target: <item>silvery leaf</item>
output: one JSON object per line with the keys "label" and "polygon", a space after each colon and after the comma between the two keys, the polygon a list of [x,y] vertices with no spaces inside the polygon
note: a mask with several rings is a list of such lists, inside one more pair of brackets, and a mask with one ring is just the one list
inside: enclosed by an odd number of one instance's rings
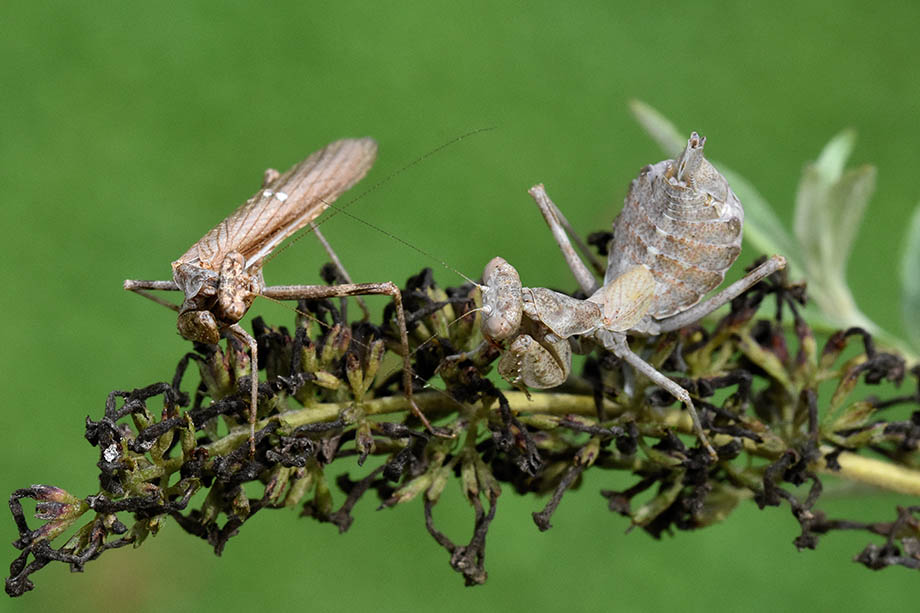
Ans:
{"label": "silvery leaf", "polygon": [[830,232],[833,236],[833,250],[831,261],[844,268],[852,247],[854,239],[861,224],[865,209],[874,192],[877,173],[875,167],[868,164],[859,168],[848,170],[834,185],[829,195],[827,206],[831,225]]}
{"label": "silvery leaf", "polygon": [[819,275],[822,264],[828,260],[832,251],[831,244],[833,237],[828,224],[827,211],[828,192],[830,191],[830,184],[814,164],[808,164],[803,170],[797,189],[794,214],[794,234],[802,249],[808,274],[813,277]]}
{"label": "silvery leaf", "polygon": [[856,133],[853,129],[845,129],[833,137],[824,147],[817,160],[813,164],[828,184],[837,181],[841,176],[847,160],[855,147]]}
{"label": "silvery leaf", "polygon": [[[797,190],[794,221],[794,233],[803,249],[808,271],[812,277],[822,275],[824,266],[835,262],[837,220],[841,214],[831,193],[833,187],[841,178],[845,164],[855,145],[855,131],[847,129],[834,136],[825,146],[816,161],[807,165],[804,170]],[[861,210],[857,217],[861,218]],[[851,230],[855,235],[855,227]]]}

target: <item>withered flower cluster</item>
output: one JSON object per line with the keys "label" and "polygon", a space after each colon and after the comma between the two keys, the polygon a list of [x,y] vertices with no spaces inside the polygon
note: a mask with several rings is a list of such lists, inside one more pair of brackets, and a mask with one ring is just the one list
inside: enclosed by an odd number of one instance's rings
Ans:
{"label": "withered flower cluster", "polygon": [[[833,334],[821,347],[799,312],[805,291],[777,274],[739,297],[715,325],[695,325],[660,338],[632,340],[634,349],[689,390],[720,455],[714,462],[693,436],[690,420],[669,394],[632,374],[613,355],[597,352],[586,359],[581,376],[571,378],[566,388],[545,393],[503,392],[487,375],[499,349],[482,343],[478,327],[479,290],[471,285],[441,290],[427,269],[409,280],[402,294],[409,321],[417,403],[439,429],[429,433],[412,416],[399,385],[398,339],[391,306],[384,310],[382,325],[348,320],[344,303],[329,301],[300,302],[293,330],[253,321],[266,381],[260,385],[255,456],[250,456],[247,427],[250,362],[244,347],[229,339],[227,349],[201,344],[181,359],[171,381],[109,394],[102,418],[86,420],[86,439],[99,449],[99,492],[82,498],[57,487],[41,485],[13,491],[9,503],[20,534],[5,591],[16,597],[34,588],[29,576],[54,560],[78,570],[108,550],[141,543],[171,519],[185,531],[208,541],[218,555],[249,518],[263,510],[299,506],[302,515],[348,530],[356,501],[372,491],[384,508],[421,498],[427,531],[450,555],[450,564],[471,586],[485,582],[485,538],[503,490],[549,496],[544,509],[532,516],[540,530],[548,530],[554,510],[587,469],[628,471],[635,483],[624,491],[601,491],[610,508],[657,538],[663,532],[701,528],[725,518],[740,501],[751,498],[762,508],[787,504],[802,527],[794,546],[814,549],[820,536],[833,530],[863,530],[882,537],[855,557],[872,570],[894,565],[920,569],[920,507],[898,508],[891,522],[869,523],[828,518],[819,508],[823,474],[835,474],[907,493],[920,494],[917,447],[920,439],[919,368],[909,370],[914,392],[882,399],[871,395],[854,401],[862,385],[899,384],[908,372],[901,357],[878,350],[869,334],[856,328]],[[436,528],[433,511],[449,482],[457,480],[474,513],[472,535],[466,544],[456,543]],[[189,364],[196,364],[201,379],[192,393],[183,391]],[[29,527],[21,501],[33,498],[39,528]],[[357,456],[359,475],[343,471],[341,459]],[[770,318],[755,317],[766,297],[775,307]],[[831,396],[818,398],[819,383],[836,382]],[[250,497],[243,485],[260,483],[259,496]],[[900,411],[906,420],[885,419]]]}

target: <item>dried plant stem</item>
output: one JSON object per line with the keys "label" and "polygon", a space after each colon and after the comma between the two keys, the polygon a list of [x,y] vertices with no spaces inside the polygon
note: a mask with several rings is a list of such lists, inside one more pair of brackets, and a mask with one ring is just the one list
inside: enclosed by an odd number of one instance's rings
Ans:
{"label": "dried plant stem", "polygon": [[[514,410],[561,415],[569,414],[596,415],[596,408],[593,397],[587,395],[567,394],[536,394],[529,396],[522,392],[511,391],[503,393]],[[269,423],[281,421],[289,427],[294,427],[332,421],[354,406],[353,402],[319,403],[311,407],[289,411],[257,422],[256,429],[265,428]],[[439,412],[448,413],[457,410],[457,404],[445,392],[433,391],[414,395],[417,406],[430,417],[436,419]],[[386,396],[362,402],[361,408],[365,415],[382,415],[409,411],[411,407],[404,396]],[[234,428],[229,434],[204,447],[211,456],[225,454],[237,448],[242,441],[248,440],[249,428]],[[617,404],[605,400],[605,409],[615,409]]]}
{"label": "dried plant stem", "polygon": [[[816,468],[819,472],[834,475],[840,478],[873,486],[884,490],[911,495],[920,496],[920,471],[913,470],[884,461],[845,452],[838,455],[839,470],[829,469],[823,457],[834,450],[828,446],[821,446],[822,455]],[[513,411],[562,416],[566,415],[595,416],[597,411],[593,396],[561,393],[543,393],[529,396],[523,392],[509,391],[504,393]],[[318,404],[312,407],[289,411],[257,423],[257,428],[263,428],[273,421],[281,421],[290,427],[333,421],[354,405],[349,402]],[[404,412],[411,410],[405,396],[387,396],[366,401],[361,405],[365,415],[381,415]],[[449,413],[457,408],[454,402],[442,392],[435,391],[415,395],[417,405],[433,420],[439,412]],[[205,447],[211,455],[225,455],[248,440],[248,426],[236,428],[227,435]],[[693,434],[693,424],[685,411],[671,410],[662,421],[686,434]],[[743,442],[748,452],[775,460],[778,455],[747,439]],[[149,467],[155,474],[144,475],[153,478],[180,469],[180,458],[161,467]],[[616,414],[619,407],[613,402],[605,401],[605,408],[610,415]],[[722,439],[731,440],[726,436],[716,436],[717,443]]]}
{"label": "dried plant stem", "polygon": [[[842,478],[894,492],[916,496],[920,496],[920,471],[912,470],[887,462],[847,452],[842,452],[837,459],[840,466],[840,471],[834,471],[828,468],[822,457],[819,466],[820,472],[836,475]],[[822,454],[830,453],[833,449],[828,446],[821,446]]]}
{"label": "dried plant stem", "polygon": [[[851,452],[843,452],[838,455],[839,470],[834,470],[828,467],[823,457],[835,451],[831,446],[823,445],[819,448],[822,454],[815,467],[818,472],[835,476],[839,478],[872,486],[883,490],[916,496],[920,496],[920,471],[910,469],[886,461],[865,457]],[[674,410],[664,419],[664,423],[676,428],[686,434],[693,434],[692,423],[687,414]],[[760,446],[745,438],[744,443],[746,451],[764,457],[775,459],[778,454],[768,453]],[[714,437],[717,444],[726,441],[731,438],[722,435]]]}

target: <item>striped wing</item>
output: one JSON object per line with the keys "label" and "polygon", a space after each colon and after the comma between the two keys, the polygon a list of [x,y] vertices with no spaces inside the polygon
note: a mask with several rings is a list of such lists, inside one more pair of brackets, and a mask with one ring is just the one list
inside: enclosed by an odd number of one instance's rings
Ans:
{"label": "striped wing", "polygon": [[245,257],[247,269],[269,255],[279,244],[320,215],[331,203],[366,175],[376,158],[377,144],[372,138],[339,140],[314,153],[268,184],[198,241],[175,264],[194,264],[210,270],[219,270],[222,261],[230,252],[239,252]]}

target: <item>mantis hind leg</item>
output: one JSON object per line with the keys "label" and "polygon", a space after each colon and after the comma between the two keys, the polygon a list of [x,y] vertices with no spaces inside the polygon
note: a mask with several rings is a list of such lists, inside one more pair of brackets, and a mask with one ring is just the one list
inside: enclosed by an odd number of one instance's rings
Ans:
{"label": "mantis hind leg", "polygon": [[766,277],[786,267],[786,260],[783,256],[773,255],[768,260],[740,279],[710,298],[693,306],[686,310],[665,319],[658,321],[653,333],[658,334],[682,328],[701,319],[723,305],[728,303]]}
{"label": "mantis hind leg", "polygon": [[257,416],[258,400],[258,345],[256,339],[245,331],[237,324],[233,324],[227,328],[229,332],[248,345],[251,352],[251,373],[250,396],[249,425],[249,441],[250,457],[255,457],[255,425]]}
{"label": "mantis hind leg", "polygon": [[682,387],[662,373],[631,350],[626,341],[625,335],[612,333],[604,336],[604,346],[631,365],[640,373],[649,378],[652,382],[666,390],[679,401],[685,405],[693,423],[693,429],[704,448],[713,460],[718,460],[718,455],[704,430],[689,393]]}
{"label": "mantis hind leg", "polygon": [[376,283],[346,284],[331,286],[270,286],[263,289],[262,295],[272,299],[286,300],[312,299],[366,295],[389,295],[394,302],[403,360],[403,374],[404,390],[407,401],[413,414],[418,417],[428,431],[437,435],[442,434],[433,427],[416,403],[412,389],[412,373],[410,361],[411,354],[408,341],[408,335],[401,293],[397,285],[391,282]]}

